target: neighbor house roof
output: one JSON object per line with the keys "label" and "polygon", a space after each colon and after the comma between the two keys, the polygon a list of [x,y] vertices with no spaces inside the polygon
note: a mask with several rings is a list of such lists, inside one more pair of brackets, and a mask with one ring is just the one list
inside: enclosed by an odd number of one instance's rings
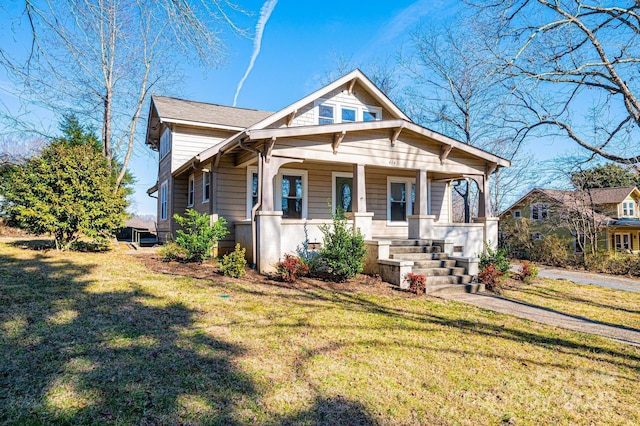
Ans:
{"label": "neighbor house roof", "polygon": [[594,188],[589,191],[594,204],[596,205],[605,204],[616,204],[620,203],[626,199],[634,190],[638,191],[635,186],[625,186],[627,187],[603,188]]}
{"label": "neighbor house roof", "polygon": [[273,112],[219,105],[162,96],[153,96],[152,101],[161,122],[166,122],[192,124],[204,123],[205,124],[220,125],[237,129],[238,130],[246,128],[272,115]]}

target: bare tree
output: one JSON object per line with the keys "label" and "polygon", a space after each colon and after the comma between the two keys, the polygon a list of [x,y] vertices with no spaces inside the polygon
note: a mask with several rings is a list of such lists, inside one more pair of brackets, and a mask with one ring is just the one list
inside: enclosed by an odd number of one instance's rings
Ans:
{"label": "bare tree", "polygon": [[559,135],[573,141],[580,147],[594,154],[618,163],[635,164],[640,163],[640,150],[635,142],[640,135],[640,80],[637,75],[640,62],[640,2],[629,0],[607,2],[595,0],[496,0],[488,3],[469,0],[476,7],[477,27],[482,29],[486,48],[492,51],[503,74],[513,80],[512,92],[528,112],[528,124],[524,134],[541,127],[549,135]]}
{"label": "bare tree", "polygon": [[[411,45],[407,52],[401,54],[400,62],[414,84],[407,89],[405,100],[410,115],[417,121],[424,125],[468,144],[485,149],[514,162],[514,167],[497,173],[492,181],[493,211],[497,214],[505,199],[531,182],[529,163],[522,154],[520,147],[522,140],[522,118],[516,115],[519,111],[512,105],[507,83],[504,77],[496,72],[490,53],[478,41],[470,26],[458,21],[428,28],[420,27],[411,32]],[[478,195],[476,190],[467,179],[452,187],[463,200],[464,222],[469,222],[472,212],[473,199]]]}
{"label": "bare tree", "polygon": [[123,0],[26,0],[22,19],[30,30],[32,38],[30,50],[22,55],[10,55],[8,50],[0,50],[0,64],[4,66],[20,92],[20,97],[57,113],[72,114],[95,121],[102,130],[103,155],[114,164],[121,164],[116,186],[120,186],[132,154],[144,105],[153,89],[179,81],[181,64],[194,61],[207,67],[218,64],[224,52],[223,42],[217,31],[222,23],[236,29],[228,12],[240,10],[225,0],[187,0],[183,1]]}
{"label": "bare tree", "polygon": [[24,164],[27,159],[39,153],[46,144],[44,139],[36,137],[30,137],[18,139],[13,137],[0,135],[0,171],[6,167],[11,166]]}

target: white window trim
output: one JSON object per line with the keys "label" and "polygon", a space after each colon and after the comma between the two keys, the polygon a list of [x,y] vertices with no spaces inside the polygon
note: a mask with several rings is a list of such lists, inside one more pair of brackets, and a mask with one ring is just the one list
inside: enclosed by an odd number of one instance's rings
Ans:
{"label": "white window trim", "polygon": [[[541,202],[542,203],[535,203],[531,204],[530,209],[530,219],[534,221],[541,221],[546,220],[550,218],[550,207],[549,203],[545,203]],[[533,216],[534,206],[538,206],[538,216],[540,216],[536,219],[535,220]],[[546,210],[547,214],[547,218],[542,218],[541,212],[540,208],[542,207]]]}
{"label": "white window trim", "polygon": [[513,210],[513,216],[515,219],[519,219],[522,218],[522,214],[521,209],[517,209]]}
{"label": "white window trim", "polygon": [[314,122],[319,125],[320,116],[319,111],[319,105],[325,105],[333,107],[334,111],[333,124],[337,124],[342,123],[342,108],[356,110],[355,118],[355,122],[364,122],[364,111],[376,112],[376,121],[382,121],[382,107],[345,102],[341,102],[330,99],[319,99],[314,102]]}
{"label": "white window trim", "polygon": [[[301,219],[307,219],[308,215],[308,171],[300,169],[280,169],[274,183],[275,206],[274,207],[276,211],[281,211],[282,201],[282,193],[281,189],[282,183],[282,174],[303,176],[303,195],[302,215]],[[247,167],[246,182],[246,218],[251,219],[252,201],[252,181],[253,173],[257,173],[257,167],[252,166]],[[296,219],[282,218],[285,220],[298,220]]]}
{"label": "white window trim", "polygon": [[[281,169],[275,179],[275,206],[276,211],[282,211],[282,176],[285,175],[301,176],[303,181],[302,190],[303,190],[302,197],[302,208],[301,219],[307,219],[308,215],[308,171],[300,169]],[[283,218],[283,220],[299,220],[292,218]]]}
{"label": "white window trim", "polygon": [[541,232],[537,231],[533,231],[532,233],[531,231],[531,238],[533,241],[537,241],[541,240],[543,236]]}
{"label": "white window trim", "polygon": [[390,203],[391,195],[391,183],[405,183],[405,190],[408,195],[406,203],[406,214],[407,218],[414,213],[412,212],[411,199],[411,185],[416,183],[415,178],[388,176],[387,179],[387,196],[386,200],[387,208],[387,226],[408,226],[408,221],[391,221],[391,201]]}
{"label": "white window trim", "polygon": [[[614,232],[614,250],[631,250],[632,244],[632,242],[631,233],[620,233],[616,232],[615,234]],[[627,239],[629,247],[625,248],[626,247],[622,247],[624,241],[623,236],[625,236],[625,234],[628,238]],[[616,237],[620,236],[620,243],[621,247],[619,248],[618,249],[617,244]]]}
{"label": "white window trim", "polygon": [[[172,148],[172,136],[171,131],[169,127],[165,127],[165,128],[160,137],[158,149],[160,158],[160,162],[161,161],[171,152]],[[162,141],[164,136],[166,135],[165,143],[168,145],[166,152],[163,153],[163,146]]]}
{"label": "white window trim", "polygon": [[[332,214],[335,214],[336,210],[337,203],[336,196],[336,178],[340,177],[349,178],[353,178],[353,173],[345,172],[332,172],[332,195],[331,206]],[[354,189],[352,186],[352,207],[353,205],[353,193]]]}
{"label": "white window trim", "polygon": [[202,203],[208,203],[210,200],[210,196],[208,191],[206,191],[205,179],[208,175],[209,179],[209,186],[211,189],[211,177],[209,172],[203,172],[202,177]]}
{"label": "white window trim", "polygon": [[188,184],[187,203],[187,207],[193,207],[195,203],[195,179],[193,174],[191,174],[188,179]]}
{"label": "white window trim", "polygon": [[636,216],[635,212],[636,208],[635,203],[634,201],[623,201],[622,204],[622,216],[625,217],[634,217]]}
{"label": "white window trim", "polygon": [[[169,205],[168,201],[169,197],[168,190],[168,184],[167,179],[161,183],[160,190],[160,220],[167,220],[168,216],[168,205]],[[164,205],[164,216],[163,213],[163,203]]]}

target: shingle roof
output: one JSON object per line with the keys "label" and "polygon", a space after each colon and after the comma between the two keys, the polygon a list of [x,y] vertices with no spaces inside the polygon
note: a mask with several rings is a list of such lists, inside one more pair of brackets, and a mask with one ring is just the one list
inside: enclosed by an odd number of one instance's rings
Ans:
{"label": "shingle roof", "polygon": [[225,106],[162,96],[153,96],[153,102],[160,118],[164,121],[178,120],[204,123],[209,124],[246,128],[260,121],[273,114],[273,112]]}
{"label": "shingle roof", "polygon": [[625,200],[628,195],[632,192],[635,187],[633,186],[625,186],[627,187],[606,188],[602,188],[592,189],[589,191],[594,204],[596,205],[603,204],[615,204],[620,203]]}

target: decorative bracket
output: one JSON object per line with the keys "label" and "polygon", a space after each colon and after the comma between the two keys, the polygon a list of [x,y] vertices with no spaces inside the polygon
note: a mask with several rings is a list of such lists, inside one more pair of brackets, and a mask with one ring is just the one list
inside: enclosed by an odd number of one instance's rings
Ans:
{"label": "decorative bracket", "polygon": [[288,115],[286,123],[287,127],[290,127],[298,111],[296,108],[294,111],[293,111]]}
{"label": "decorative bracket", "polygon": [[497,167],[497,163],[488,163],[486,167],[486,176],[488,177],[496,171]]}
{"label": "decorative bracket", "polygon": [[393,133],[390,138],[391,146],[394,146],[396,141],[405,125],[404,122],[400,125],[400,126],[395,129],[394,129]]}
{"label": "decorative bracket", "polygon": [[346,130],[343,130],[342,132],[334,134],[334,140],[332,145],[333,147],[333,155],[337,154],[337,151],[339,146],[343,139],[346,134]]}
{"label": "decorative bracket", "polygon": [[265,160],[268,164],[271,158],[273,146],[274,146],[276,141],[276,137],[274,136],[273,136],[270,141],[267,142],[265,153]]}
{"label": "decorative bracket", "polygon": [[355,78],[351,80],[348,87],[348,94],[351,95],[352,95],[353,91],[353,89],[355,85],[357,78]]}
{"label": "decorative bracket", "polygon": [[447,158],[451,151],[452,151],[453,147],[452,145],[443,145],[442,149],[441,147],[440,159],[441,165],[445,163],[444,162]]}

